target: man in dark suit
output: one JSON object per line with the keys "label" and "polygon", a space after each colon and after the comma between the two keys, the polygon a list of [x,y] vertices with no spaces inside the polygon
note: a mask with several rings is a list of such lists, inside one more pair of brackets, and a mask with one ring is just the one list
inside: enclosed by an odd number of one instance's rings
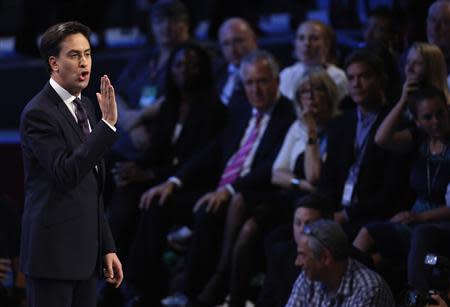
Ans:
{"label": "man in dark suit", "polygon": [[215,63],[215,71],[217,92],[220,94],[220,98],[223,104],[228,106],[229,112],[242,112],[250,108],[250,105],[247,103],[244,89],[239,76],[239,69],[241,61],[247,54],[257,49],[257,43],[255,34],[248,22],[241,18],[233,17],[224,21],[218,32],[218,38],[220,45],[223,58]]}
{"label": "man in dark suit", "polygon": [[384,91],[386,78],[383,63],[377,56],[368,50],[364,49],[355,52],[346,59],[346,71],[349,82],[349,93],[357,108],[346,112],[333,123],[328,139],[328,155],[324,167],[320,187],[327,192],[336,204],[335,221],[341,223],[349,238],[353,239],[361,226],[368,222],[389,217],[397,209],[405,190],[407,179],[404,158],[389,152],[376,145],[374,141],[374,136],[378,127],[387,113],[387,104]]}
{"label": "man in dark suit", "polygon": [[[265,188],[270,185],[271,167],[288,128],[295,118],[292,102],[280,96],[278,88],[278,67],[272,55],[264,51],[254,51],[246,56],[241,64],[240,73],[245,86],[246,94],[252,108],[246,112],[233,114],[222,134],[203,151],[184,165],[176,174],[164,183],[149,190],[143,194],[140,206],[145,210],[139,229],[134,251],[130,257],[133,274],[137,283],[145,284],[148,289],[144,292],[159,297],[164,293],[155,293],[155,289],[162,283],[153,273],[161,270],[160,257],[165,245],[164,235],[174,223],[191,223],[194,204],[196,209],[206,206],[213,216],[217,210],[217,218],[223,220],[226,206],[240,190],[248,188]],[[207,240],[207,245],[200,247],[206,251],[201,258],[211,257],[217,241],[214,237],[212,241]],[[211,271],[215,264],[210,262],[201,263]],[[213,231],[222,233],[222,229],[218,223]],[[202,279],[210,277],[207,273]],[[192,190],[198,190],[194,196]],[[194,264],[194,269],[201,269]]]}
{"label": "man in dark suit", "polygon": [[117,111],[113,88],[106,74],[101,79],[101,89],[97,96],[102,116],[101,120],[96,119],[93,104],[80,93],[89,83],[92,62],[89,38],[90,29],[77,22],[67,22],[51,26],[44,34],[39,48],[50,75],[50,80],[44,87],[27,105],[22,113],[20,127],[25,176],[25,202],[22,225],[21,252],[21,267],[26,276],[28,304],[34,307],[95,307],[96,280],[102,268],[107,281],[119,286],[123,277],[121,264],[116,255],[114,243],[103,213],[102,193],[104,177],[104,166],[102,157],[116,139],[115,125],[117,121]]}

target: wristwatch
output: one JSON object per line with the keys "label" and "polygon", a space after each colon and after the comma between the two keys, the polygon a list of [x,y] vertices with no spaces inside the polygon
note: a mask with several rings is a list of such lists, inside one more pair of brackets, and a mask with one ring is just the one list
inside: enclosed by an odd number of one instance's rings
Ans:
{"label": "wristwatch", "polygon": [[291,187],[296,188],[294,189],[298,189],[300,185],[301,180],[297,178],[295,178],[295,177],[290,180]]}

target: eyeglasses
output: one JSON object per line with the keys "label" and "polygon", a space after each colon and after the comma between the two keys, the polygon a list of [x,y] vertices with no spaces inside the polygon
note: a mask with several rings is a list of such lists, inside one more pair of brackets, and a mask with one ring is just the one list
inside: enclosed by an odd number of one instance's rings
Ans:
{"label": "eyeglasses", "polygon": [[310,236],[317,240],[323,247],[327,247],[327,245],[316,235],[312,229],[312,228],[307,225],[304,225],[302,233],[303,234]]}

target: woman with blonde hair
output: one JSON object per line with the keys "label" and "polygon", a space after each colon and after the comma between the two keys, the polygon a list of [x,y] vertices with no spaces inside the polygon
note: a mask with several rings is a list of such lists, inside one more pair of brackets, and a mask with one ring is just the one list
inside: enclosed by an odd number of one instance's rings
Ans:
{"label": "woman with blonde hair", "polygon": [[280,74],[280,90],[282,94],[293,100],[297,84],[300,78],[304,75],[306,71],[313,67],[321,67],[325,69],[336,85],[338,89],[338,101],[348,94],[347,85],[347,79],[344,71],[333,64],[336,51],[335,34],[332,28],[322,22],[313,20],[308,20],[300,24],[297,29],[294,41],[294,55],[298,62],[282,70]]}
{"label": "woman with blonde hair", "polygon": [[448,101],[449,95],[449,91],[447,81],[447,70],[444,56],[439,47],[433,44],[421,42],[415,42],[408,50],[407,58],[405,68],[405,75],[406,77],[405,86],[416,88],[419,87],[432,86],[444,92]]}

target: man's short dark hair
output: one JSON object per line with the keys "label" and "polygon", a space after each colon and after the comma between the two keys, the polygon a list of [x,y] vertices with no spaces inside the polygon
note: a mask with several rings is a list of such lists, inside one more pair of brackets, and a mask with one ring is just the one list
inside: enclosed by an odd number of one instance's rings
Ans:
{"label": "man's short dark hair", "polygon": [[377,76],[383,83],[384,87],[387,79],[384,62],[378,53],[366,48],[362,48],[357,50],[353,52],[346,58],[344,66],[346,71],[350,65],[356,63],[361,63],[367,65]]}
{"label": "man's short dark hair", "polygon": [[52,56],[58,56],[60,52],[61,48],[61,42],[68,36],[79,33],[86,37],[86,38],[90,44],[89,38],[91,31],[88,27],[76,21],[68,21],[70,22],[65,22],[54,25],[47,29],[43,35],[40,43],[39,48],[40,53],[46,64],[48,72],[51,73],[51,68],[47,60]]}
{"label": "man's short dark hair", "polygon": [[177,21],[182,21],[188,24],[189,22],[189,14],[188,10],[184,4],[184,3],[178,0],[160,0],[153,4],[150,10],[150,16],[151,20],[170,19],[179,20]]}
{"label": "man's short dark hair", "polygon": [[294,207],[296,211],[299,208],[307,208],[314,209],[318,211],[322,219],[332,219],[335,210],[333,204],[332,200],[328,197],[317,193],[313,193],[303,196],[294,201]]}

